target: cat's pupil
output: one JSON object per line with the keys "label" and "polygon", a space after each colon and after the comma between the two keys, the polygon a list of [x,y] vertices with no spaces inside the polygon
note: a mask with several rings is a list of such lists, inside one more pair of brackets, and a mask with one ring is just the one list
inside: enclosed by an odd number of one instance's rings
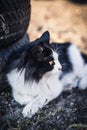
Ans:
{"label": "cat's pupil", "polygon": [[50,65],[54,65],[56,63],[54,61],[50,60],[49,63]]}

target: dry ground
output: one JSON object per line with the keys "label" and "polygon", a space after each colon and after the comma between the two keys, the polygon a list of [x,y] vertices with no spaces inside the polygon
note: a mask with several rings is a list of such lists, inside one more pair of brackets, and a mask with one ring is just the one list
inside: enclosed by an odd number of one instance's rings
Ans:
{"label": "dry ground", "polygon": [[30,39],[33,40],[41,35],[44,31],[48,30],[50,32],[51,36],[51,41],[58,42],[70,41],[74,43],[87,53],[86,48],[87,50],[87,5],[83,5],[75,4],[71,2],[68,0],[31,0],[32,9],[31,12],[31,20],[30,25],[28,29],[28,33],[30,34]]}

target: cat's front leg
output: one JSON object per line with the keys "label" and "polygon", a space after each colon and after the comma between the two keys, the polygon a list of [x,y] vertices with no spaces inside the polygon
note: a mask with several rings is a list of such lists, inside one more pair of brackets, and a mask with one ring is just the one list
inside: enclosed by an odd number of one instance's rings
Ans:
{"label": "cat's front leg", "polygon": [[34,114],[38,112],[38,110],[44,106],[46,101],[46,99],[41,97],[36,96],[38,97],[35,98],[29,103],[25,106],[22,112],[23,116],[26,117],[31,118]]}
{"label": "cat's front leg", "polygon": [[[36,97],[29,103],[25,106],[22,113],[23,113],[24,117],[29,117],[29,118],[33,116],[37,111],[38,113],[38,110],[44,106],[52,100],[56,98],[58,95],[59,97],[59,93],[60,95],[63,90],[63,87],[60,81],[59,79],[58,81],[58,73],[56,74],[49,77],[51,78],[46,79],[48,78],[46,78],[44,86],[40,86],[42,87],[40,88],[39,89],[39,95]],[[43,88],[44,87],[44,90]]]}
{"label": "cat's front leg", "polygon": [[28,103],[29,102],[31,102],[32,98],[27,95],[17,91],[14,89],[12,91],[14,99],[15,99],[15,101],[22,105],[24,105]]}

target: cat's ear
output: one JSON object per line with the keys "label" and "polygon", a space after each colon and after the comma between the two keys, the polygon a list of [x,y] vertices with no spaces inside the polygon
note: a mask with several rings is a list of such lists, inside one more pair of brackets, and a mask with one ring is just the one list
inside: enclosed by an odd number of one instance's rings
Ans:
{"label": "cat's ear", "polygon": [[49,44],[50,36],[49,32],[47,31],[43,33],[41,37],[35,40],[32,44],[33,45],[32,52],[32,56],[38,61],[42,61],[44,58],[43,50],[45,45],[48,44]]}
{"label": "cat's ear", "polygon": [[43,33],[40,38],[39,38],[32,42],[33,45],[44,44],[42,43],[49,44],[50,40],[50,35],[48,31],[47,31]]}
{"label": "cat's ear", "polygon": [[49,43],[50,39],[50,35],[48,31],[47,31],[43,33],[39,40],[42,42]]}

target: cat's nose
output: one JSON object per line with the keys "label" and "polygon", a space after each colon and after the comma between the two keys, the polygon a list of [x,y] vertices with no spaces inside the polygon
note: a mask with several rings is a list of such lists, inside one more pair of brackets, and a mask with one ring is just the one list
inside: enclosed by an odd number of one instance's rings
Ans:
{"label": "cat's nose", "polygon": [[62,66],[61,68],[58,68],[58,70],[62,70]]}
{"label": "cat's nose", "polygon": [[60,70],[62,71],[62,66],[61,66],[57,69]]}

